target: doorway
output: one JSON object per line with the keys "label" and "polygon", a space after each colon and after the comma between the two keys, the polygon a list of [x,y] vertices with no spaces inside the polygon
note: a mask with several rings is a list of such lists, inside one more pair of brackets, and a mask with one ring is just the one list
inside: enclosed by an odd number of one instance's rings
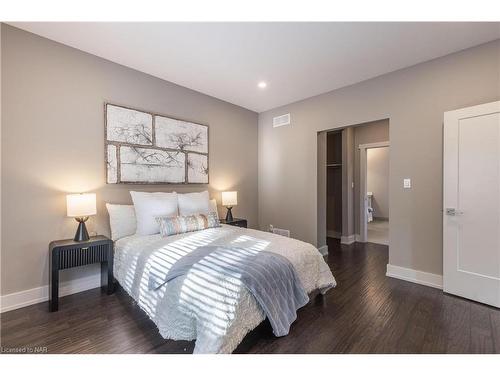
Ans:
{"label": "doorway", "polygon": [[376,142],[378,143],[359,144],[360,160],[360,205],[360,241],[389,245],[389,142]]}
{"label": "doorway", "polygon": [[[367,150],[385,147],[388,151],[389,141],[389,119],[383,119],[337,129],[327,130],[318,133],[318,186],[317,214],[318,232],[318,248],[323,249],[327,248],[326,239],[339,241],[343,245],[349,245],[355,242],[363,242],[372,241],[386,245],[389,241],[389,219],[387,204],[375,208],[375,222],[370,227],[370,234],[380,234],[378,238],[373,236],[368,237],[368,225],[365,213],[366,209],[364,198],[369,190],[366,188]],[[386,186],[384,194],[372,191],[375,205],[382,204],[388,201],[389,190]],[[362,164],[364,169],[361,174]]]}
{"label": "doorway", "polygon": [[342,132],[340,131],[327,132],[326,182],[327,187],[326,190],[326,211],[327,237],[341,239],[342,235],[342,187],[343,183],[342,172]]}

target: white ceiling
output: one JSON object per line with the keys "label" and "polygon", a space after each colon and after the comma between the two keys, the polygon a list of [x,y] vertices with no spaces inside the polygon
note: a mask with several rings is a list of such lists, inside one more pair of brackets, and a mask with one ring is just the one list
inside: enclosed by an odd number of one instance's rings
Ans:
{"label": "white ceiling", "polygon": [[[489,41],[500,38],[500,23],[47,23],[10,23],[15,26],[115,62],[255,111],[260,112],[358,82]],[[267,81],[267,89],[258,89],[258,81]]]}

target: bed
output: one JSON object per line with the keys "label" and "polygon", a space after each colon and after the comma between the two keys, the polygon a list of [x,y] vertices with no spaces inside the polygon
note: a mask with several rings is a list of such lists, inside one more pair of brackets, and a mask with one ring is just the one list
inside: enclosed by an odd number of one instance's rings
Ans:
{"label": "bed", "polygon": [[151,289],[148,285],[151,274],[164,275],[174,263],[186,254],[203,246],[211,245],[239,247],[256,251],[266,251],[276,253],[285,257],[292,263],[307,294],[317,289],[324,293],[337,284],[334,277],[318,250],[312,244],[266,232],[226,225],[219,227],[165,237],[158,235],[131,235],[115,241],[114,276],[122,287],[148,315],[157,326],[162,337],[166,339],[183,340],[196,340],[194,353],[232,353],[245,336],[245,335],[260,324],[266,317],[256,300],[244,286],[223,282],[212,283],[209,276],[190,274],[172,280],[156,289]]}

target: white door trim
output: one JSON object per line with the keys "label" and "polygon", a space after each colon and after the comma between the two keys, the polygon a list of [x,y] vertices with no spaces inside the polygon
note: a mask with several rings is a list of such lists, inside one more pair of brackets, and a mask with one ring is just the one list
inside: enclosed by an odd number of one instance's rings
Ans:
{"label": "white door trim", "polygon": [[390,141],[380,142],[364,144],[359,144],[360,158],[360,194],[359,198],[360,220],[360,242],[367,242],[367,214],[366,209],[367,201],[366,197],[367,193],[367,149],[390,147]]}

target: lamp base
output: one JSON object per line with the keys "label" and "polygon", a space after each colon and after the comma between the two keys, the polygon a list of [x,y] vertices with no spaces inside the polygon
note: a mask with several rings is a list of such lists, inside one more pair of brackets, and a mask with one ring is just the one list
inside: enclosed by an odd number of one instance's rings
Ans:
{"label": "lamp base", "polygon": [[231,210],[232,210],[232,207],[227,207],[227,211],[226,218],[225,217],[226,222],[230,222],[233,221],[233,218]]}
{"label": "lamp base", "polygon": [[89,240],[89,236],[85,223],[86,220],[87,222],[88,217],[83,217],[85,218],[75,218],[79,223],[74,239],[74,241],[80,242]]}

